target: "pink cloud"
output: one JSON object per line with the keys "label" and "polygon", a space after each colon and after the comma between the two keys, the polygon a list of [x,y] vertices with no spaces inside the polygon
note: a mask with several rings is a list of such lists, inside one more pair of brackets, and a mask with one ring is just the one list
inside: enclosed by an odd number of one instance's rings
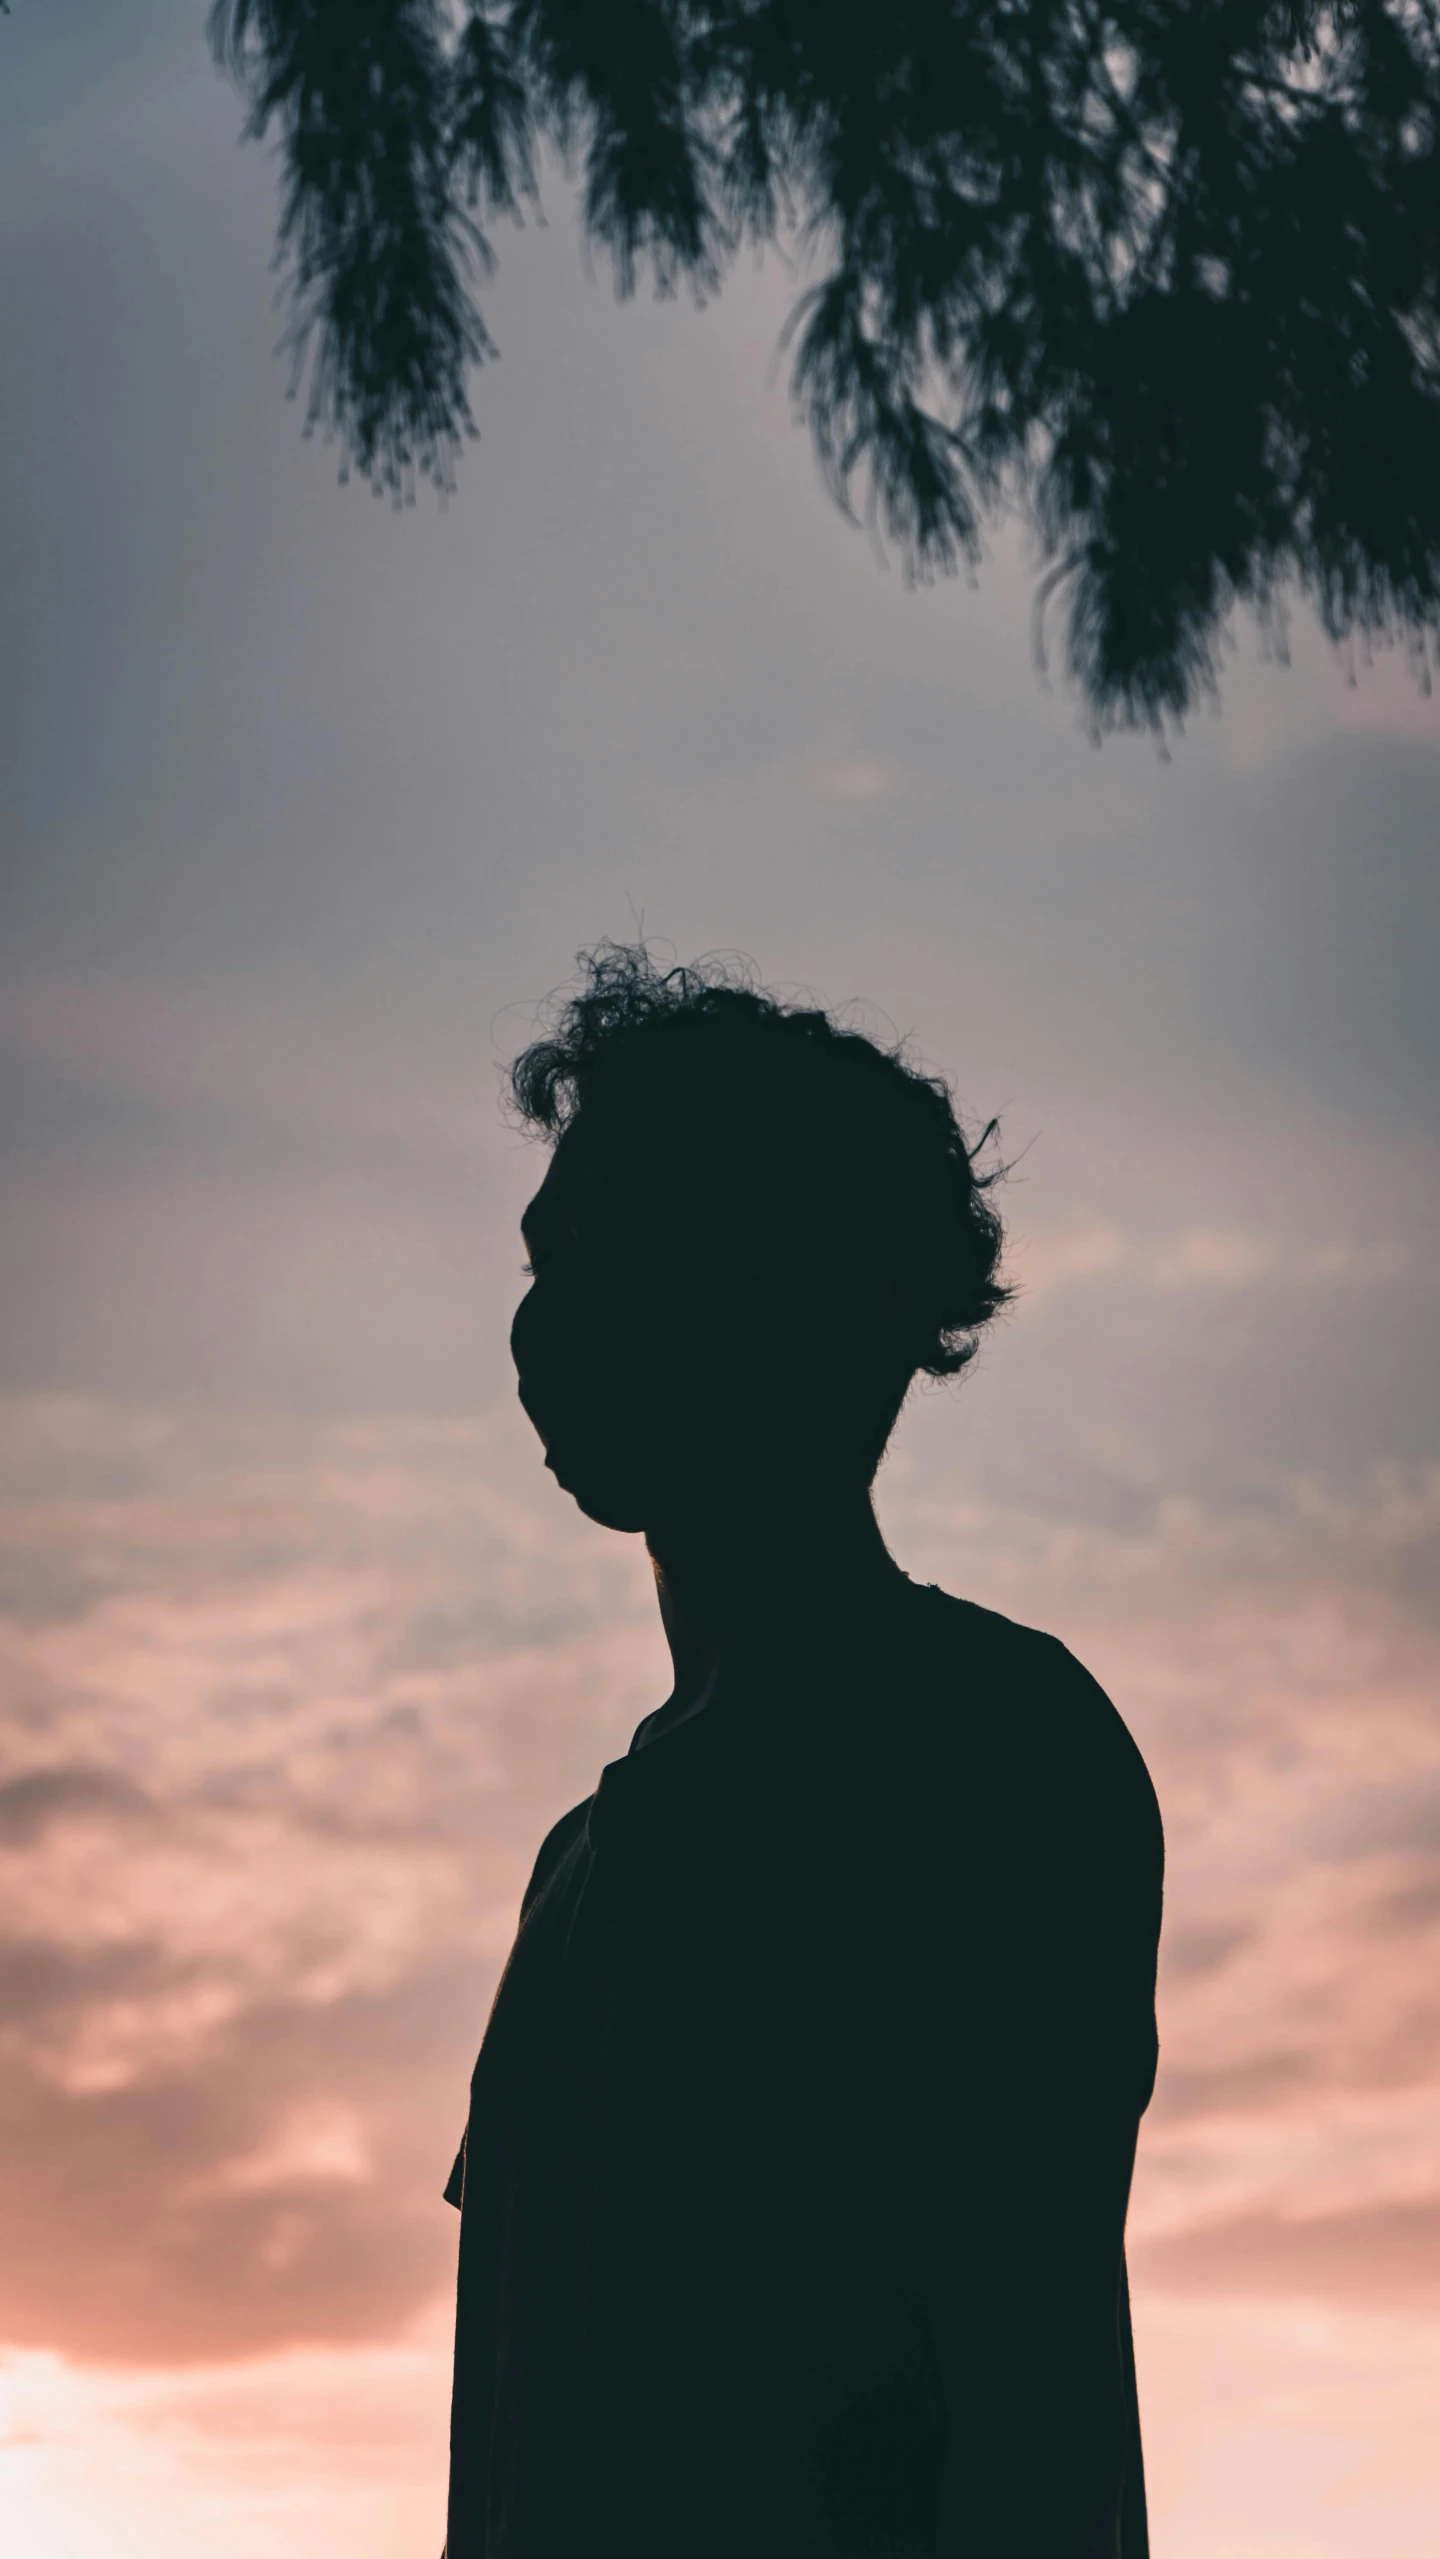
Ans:
{"label": "pink cloud", "polygon": [[[535,1844],[655,1702],[663,1664],[640,1557],[555,1505],[514,1418],[350,1424],[127,1411],[73,1402],[13,1407],[0,1461],[1,1656],[11,1709],[0,1751],[0,1928],[5,1934],[3,2324],[32,2387],[108,2462],[108,2525],[68,2509],[66,2549],[99,2559],[126,2512],[149,2559],[207,2479],[225,2488],[185,2559],[410,2548],[438,2509],[453,2218],[439,2202],[487,2002]],[[1147,2422],[1166,2559],[1208,2559],[1189,2454],[1196,2405],[1241,2478],[1251,2457],[1229,2376],[1243,2368],[1257,2406],[1288,2389],[1314,2447],[1339,2438],[1307,2322],[1330,2321],[1351,2382],[1392,2329],[1422,2361],[1440,2327],[1433,2287],[1440,1899],[1438,1633],[1418,1599],[1440,1518],[1440,1478],[1391,1469],[1337,1497],[1311,1482],[1272,1485],[1249,1518],[1171,1502],[1128,1536],[984,1502],[899,1463],[884,1479],[885,1520],[908,1567],[1061,1633],[1110,1687],[1154,1767],[1172,1849],[1159,2092],[1143,2138],[1132,2222]],[[365,2417],[403,2371],[404,2419]],[[1330,2550],[1312,2499],[1306,2554]],[[352,2495],[352,2464],[368,2464],[369,2503]],[[1272,2531],[1252,2559],[1293,2559]]]}

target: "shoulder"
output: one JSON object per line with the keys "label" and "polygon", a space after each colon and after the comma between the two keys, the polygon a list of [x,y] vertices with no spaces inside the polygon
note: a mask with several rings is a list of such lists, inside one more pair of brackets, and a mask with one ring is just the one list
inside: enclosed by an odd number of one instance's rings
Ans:
{"label": "shoulder", "polygon": [[1050,1814],[1072,1827],[1097,1853],[1122,1843],[1142,1885],[1158,1894],[1164,1842],[1159,1807],[1145,1762],[1119,1711],[1094,1676],[1058,1638],[932,1587],[916,1595],[897,1716],[911,1773],[952,1805],[984,1797],[987,1819],[1001,1832],[1033,1828]]}
{"label": "shoulder", "polygon": [[522,1923],[579,1838],[594,1798],[592,1793],[564,1814],[549,1830],[542,1841],[522,1901],[520,1916]]}
{"label": "shoulder", "polygon": [[938,1732],[970,1739],[978,1721],[990,1720],[1021,1749],[1055,1740],[1072,1741],[1130,1760],[1143,1772],[1142,1756],[1113,1702],[1092,1674],[1057,1637],[932,1586],[918,1593],[910,1644],[926,1671],[923,1703]]}
{"label": "shoulder", "polygon": [[1163,1887],[1163,1837],[1159,1808],[1145,1763],[1119,1712],[1098,1682],[1059,1639],[943,1593],[931,1591],[900,1701],[905,1773],[894,1844],[909,1843],[928,1910],[948,1909],[1006,1983],[1029,1964],[1027,1978],[1061,1998],[1064,1984],[1088,1981],[1087,2001],[1103,2010],[1135,2060],[1137,2083],[1147,2094],[1154,2067],[1153,1995]]}

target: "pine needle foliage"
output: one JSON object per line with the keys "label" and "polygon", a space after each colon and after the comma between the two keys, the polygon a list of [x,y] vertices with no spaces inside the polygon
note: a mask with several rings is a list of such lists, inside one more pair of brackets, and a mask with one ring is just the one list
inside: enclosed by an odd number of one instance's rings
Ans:
{"label": "pine needle foliage", "polygon": [[278,134],[284,171],[278,254],[288,293],[287,346],[309,417],[378,488],[409,495],[418,475],[448,486],[472,420],[469,381],[491,348],[477,301],[494,221],[534,198],[539,147],[557,148],[579,179],[584,224],[628,294],[642,276],[712,294],[741,248],[783,241],[814,276],[788,326],[795,396],[835,499],[891,540],[919,579],[978,563],[985,524],[1018,509],[1038,541],[1037,648],[1051,610],[1063,612],[1066,661],[1096,724],[1161,727],[1215,688],[1222,632],[1237,602],[1278,623],[1287,589],[1308,591],[1332,638],[1407,636],[1422,663],[1440,620],[1440,0],[760,0],[418,0],[215,0],[211,40],[248,99],[250,132]]}

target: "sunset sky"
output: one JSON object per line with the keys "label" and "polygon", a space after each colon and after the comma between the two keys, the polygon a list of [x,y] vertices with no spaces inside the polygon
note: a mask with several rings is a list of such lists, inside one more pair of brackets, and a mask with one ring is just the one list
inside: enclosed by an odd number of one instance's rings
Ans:
{"label": "sunset sky", "polygon": [[437,2559],[455,2219],[442,2202],[474,2052],[535,1846],[665,1693],[665,1662],[639,1545],[587,1525],[542,1472],[506,1369],[522,1208],[544,1160],[501,1116],[500,1073],[583,944],[642,931],[683,958],[725,950],[915,1046],[979,1119],[1001,1115],[1016,1305],[963,1387],[916,1397],[879,1482],[883,1526],[907,1570],[1060,1634],[1110,1689],[1156,1776],[1171,1853],[1158,2092],[1143,2134],[1131,2243],[1156,2559],[1431,2559],[1440,2542],[1440,1368],[1440,858],[1440,713],[1398,653],[1346,668],[1297,609],[1285,667],[1238,624],[1222,704],[1172,744],[1087,740],[1074,703],[1033,671],[1024,545],[1001,534],[977,583],[918,592],[828,505],[772,359],[795,278],[742,271],[714,309],[615,299],[585,263],[558,175],[541,226],[504,234],[486,314],[498,344],[455,500],[393,515],[304,440],[273,354],[273,171],[208,62],[199,0],[18,0],[0,25],[4,876],[0,889],[0,1587],[3,2146],[0,2186],[0,2538],[23,2559]]}

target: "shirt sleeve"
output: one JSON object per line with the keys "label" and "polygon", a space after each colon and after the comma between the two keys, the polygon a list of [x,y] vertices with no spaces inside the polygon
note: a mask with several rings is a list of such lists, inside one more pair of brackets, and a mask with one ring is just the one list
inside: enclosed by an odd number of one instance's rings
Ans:
{"label": "shirt sleeve", "polygon": [[[585,1817],[591,1798],[587,1798],[560,1818],[551,1828],[542,1842],[523,1896],[518,1925],[522,1928],[535,1902]],[[443,2191],[443,2200],[458,2210],[463,2208],[468,2131],[462,2139]]]}
{"label": "shirt sleeve", "polygon": [[1154,1985],[1162,1855],[1158,1811],[1139,1755],[1107,1697],[1063,1648],[1044,1637],[998,1647],[986,1678],[912,1803],[900,1975],[889,2040],[912,2279],[944,2419],[937,2550],[946,2559],[993,2548],[1011,2559],[1121,2559],[1143,2559],[1143,2509],[1122,2240],[1138,2125],[1155,2076]]}

